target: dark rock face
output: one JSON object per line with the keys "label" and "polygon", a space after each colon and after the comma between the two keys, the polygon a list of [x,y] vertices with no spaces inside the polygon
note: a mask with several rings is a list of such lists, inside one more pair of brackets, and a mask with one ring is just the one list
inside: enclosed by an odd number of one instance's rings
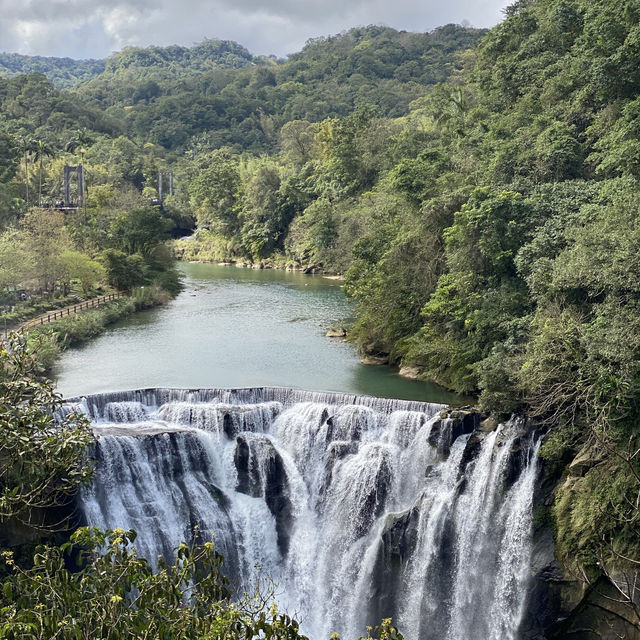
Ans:
{"label": "dark rock face", "polygon": [[626,640],[640,640],[640,620],[631,607],[620,601],[620,594],[607,578],[602,577],[586,591],[584,596],[568,618],[556,625],[551,629],[546,637],[550,640],[616,640],[622,638]]}
{"label": "dark rock face", "polygon": [[[237,436],[234,460],[238,475],[236,490],[254,497],[263,497],[276,522],[276,528],[279,550],[284,557],[289,550],[290,534],[293,520],[292,513],[292,505],[289,498],[289,492],[288,481],[283,461],[281,457],[267,438],[259,436],[249,440],[242,436]],[[257,456],[251,448],[258,447],[263,449],[261,456]],[[262,458],[262,465],[258,462]]]}
{"label": "dark rock face", "polygon": [[400,592],[402,569],[415,545],[417,533],[416,529],[417,513],[415,508],[403,513],[389,516],[382,534],[382,540],[376,560],[372,584],[376,586],[372,596],[368,619],[377,620],[395,616],[397,609],[396,594]]}
{"label": "dark rock face", "polygon": [[365,535],[377,518],[381,516],[384,512],[387,498],[391,489],[392,476],[392,472],[387,459],[383,459],[376,471],[375,477],[371,478],[371,483],[366,493],[362,493],[358,508],[353,512],[354,533],[357,537],[361,537]]}
{"label": "dark rock face", "polygon": [[[631,606],[621,602],[621,595],[607,578],[603,576],[590,586],[576,576],[572,576],[558,561],[555,554],[555,544],[551,525],[548,518],[534,525],[534,546],[532,558],[532,568],[533,576],[526,609],[519,631],[521,640],[640,640],[640,621]],[[534,510],[540,513],[548,512],[553,505],[555,488],[563,479],[560,471],[551,471],[541,459],[539,463],[541,468],[534,496]]]}
{"label": "dark rock face", "polygon": [[463,435],[473,433],[477,428],[482,418],[481,414],[473,410],[458,410],[453,411],[444,418],[435,422],[432,426],[428,440],[429,444],[437,449],[439,455],[446,456],[449,454],[451,446],[456,439]]}
{"label": "dark rock face", "polygon": [[239,432],[238,428],[234,425],[233,420],[230,414],[226,413],[223,416],[223,430],[226,436],[230,439],[236,436]]}
{"label": "dark rock face", "polygon": [[553,532],[547,527],[540,531],[536,538],[532,556],[532,568],[534,575],[529,592],[526,611],[520,627],[520,637],[524,640],[541,640],[548,637],[545,632],[552,628],[558,620],[566,617],[579,602],[583,595],[583,590],[580,584],[575,581],[565,579],[564,571],[555,558]]}

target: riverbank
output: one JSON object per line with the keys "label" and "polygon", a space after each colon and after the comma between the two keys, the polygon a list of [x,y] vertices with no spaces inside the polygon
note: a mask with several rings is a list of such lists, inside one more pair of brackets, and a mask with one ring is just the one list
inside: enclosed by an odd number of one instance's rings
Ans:
{"label": "riverbank", "polygon": [[205,229],[200,229],[192,236],[173,241],[173,250],[175,258],[181,262],[224,265],[231,265],[258,270],[267,269],[274,269],[316,275],[338,280],[344,279],[344,275],[330,270],[325,270],[324,265],[310,261],[305,263],[293,260],[280,253],[273,253],[268,257],[254,261],[247,259],[242,259],[229,255],[225,242],[218,236]]}
{"label": "riverbank", "polygon": [[108,302],[97,308],[59,319],[50,323],[32,328],[29,333],[27,339],[29,344],[34,350],[45,372],[49,373],[60,355],[68,348],[82,344],[101,334],[108,326],[133,313],[166,304],[171,298],[170,294],[160,287],[152,286],[135,289],[130,295]]}

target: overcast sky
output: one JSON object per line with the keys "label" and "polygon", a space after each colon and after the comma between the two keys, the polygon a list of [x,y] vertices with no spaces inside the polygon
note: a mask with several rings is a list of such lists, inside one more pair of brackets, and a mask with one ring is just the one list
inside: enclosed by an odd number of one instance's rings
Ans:
{"label": "overcast sky", "polygon": [[179,44],[188,46],[207,38],[235,40],[255,54],[273,54],[283,56],[300,50],[308,38],[334,34],[354,26],[380,24],[411,31],[427,31],[444,24],[467,22],[476,27],[491,27],[502,19],[502,9],[512,3],[508,0],[271,0],[265,2],[254,0],[0,0],[0,51],[15,52],[35,55],[102,58],[129,45],[141,46]]}

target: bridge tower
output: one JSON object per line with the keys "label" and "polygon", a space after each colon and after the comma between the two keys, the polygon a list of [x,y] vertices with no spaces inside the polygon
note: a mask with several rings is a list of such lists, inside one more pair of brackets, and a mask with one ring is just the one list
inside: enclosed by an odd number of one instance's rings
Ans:
{"label": "bridge tower", "polygon": [[[84,177],[83,164],[76,165],[78,166],[65,165],[64,170],[64,199],[65,207],[82,207],[84,200]],[[75,172],[77,179],[77,201],[72,204],[70,195],[71,189],[71,175]]]}

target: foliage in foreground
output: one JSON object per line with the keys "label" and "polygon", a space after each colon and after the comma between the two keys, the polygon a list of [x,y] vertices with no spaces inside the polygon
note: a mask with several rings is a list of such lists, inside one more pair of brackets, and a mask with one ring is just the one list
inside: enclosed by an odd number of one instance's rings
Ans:
{"label": "foliage in foreground", "polygon": [[92,467],[86,456],[86,448],[93,438],[85,417],[73,412],[57,419],[53,415],[61,406],[62,401],[50,382],[39,379],[40,367],[31,350],[27,348],[23,337],[14,336],[0,346],[0,530],[5,534],[17,525],[27,526],[32,530],[48,532],[63,528],[65,523],[54,518],[57,509],[64,506],[80,485],[89,481],[92,476]]}
{"label": "foliage in foreground", "polygon": [[[176,561],[171,565],[160,560],[158,571],[154,572],[146,560],[137,556],[131,545],[135,539],[134,531],[115,530],[106,534],[85,528],[79,530],[61,547],[43,546],[36,549],[33,568],[23,570],[15,562],[10,552],[4,552],[3,559],[10,572],[4,584],[0,610],[3,638],[72,638],[78,640],[94,638],[126,639],[145,638],[169,638],[246,639],[263,633],[265,638],[299,638],[297,623],[286,616],[278,613],[276,608],[262,609],[262,602],[250,598],[232,605],[227,582],[221,574],[222,558],[215,551],[211,542],[192,547],[183,544],[178,547]],[[72,558],[82,566],[74,572],[68,568]]]}
{"label": "foliage in foreground", "polygon": [[[280,612],[272,599],[273,591],[257,589],[255,593],[232,601],[228,581],[222,573],[223,558],[215,552],[213,542],[196,545],[181,544],[176,551],[176,561],[170,564],[161,559],[155,572],[146,560],[137,556],[133,547],[135,532],[118,529],[104,533],[96,529],[80,528],[63,546],[41,546],[36,549],[31,569],[20,568],[9,550],[2,553],[2,560],[8,573],[0,597],[0,636],[8,640],[45,638],[130,640],[154,638],[176,638],[206,640],[250,640],[254,638],[269,640],[307,640],[299,631],[298,621]],[[386,619],[373,633],[381,640],[402,640],[402,635]],[[74,570],[69,568],[74,561],[80,566]]]}

